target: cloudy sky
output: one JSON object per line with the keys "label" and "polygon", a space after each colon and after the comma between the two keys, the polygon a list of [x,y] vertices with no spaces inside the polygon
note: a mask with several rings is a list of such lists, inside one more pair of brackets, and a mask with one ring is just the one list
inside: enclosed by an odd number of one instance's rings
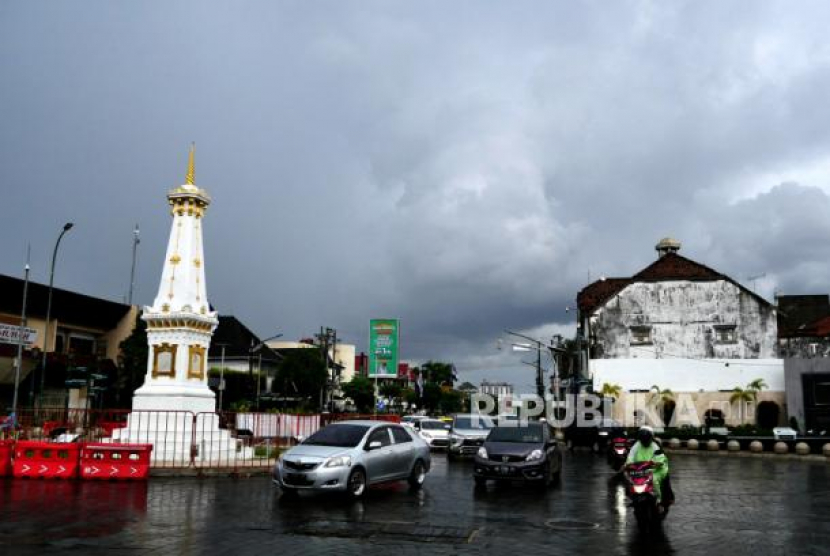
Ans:
{"label": "cloudy sky", "polygon": [[184,180],[188,144],[197,143],[196,182],[214,197],[204,226],[209,297],[220,313],[236,315],[262,336],[301,337],[327,325],[364,350],[370,317],[400,317],[404,358],[454,360],[464,380],[506,379],[530,391],[534,372],[495,342],[509,326],[541,337],[573,331],[573,297],[592,277],[630,275],[655,259],[654,244],[668,234],[683,241],[683,253],[752,286],[751,275],[760,294],[829,292],[830,265],[830,6],[825,2],[605,2],[175,1],[6,2],[0,4],[0,186],[2,190],[0,273],[21,275],[27,243],[31,243],[33,279],[47,282],[52,245],[64,221],[76,222],[61,249],[56,285],[120,301],[128,290],[132,227],[142,227],[136,299],[149,304],[155,296],[170,224],[164,193]]}

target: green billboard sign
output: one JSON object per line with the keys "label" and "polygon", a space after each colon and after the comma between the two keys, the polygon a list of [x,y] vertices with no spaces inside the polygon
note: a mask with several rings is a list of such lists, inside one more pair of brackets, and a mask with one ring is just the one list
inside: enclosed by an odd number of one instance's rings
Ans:
{"label": "green billboard sign", "polygon": [[397,376],[399,357],[399,321],[395,319],[371,319],[370,324],[369,353],[369,377],[375,378],[392,377]]}

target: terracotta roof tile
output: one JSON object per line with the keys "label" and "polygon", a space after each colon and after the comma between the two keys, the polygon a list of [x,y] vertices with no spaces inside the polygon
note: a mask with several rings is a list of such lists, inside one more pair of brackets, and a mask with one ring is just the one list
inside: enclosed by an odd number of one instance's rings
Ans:
{"label": "terracotta roof tile", "polygon": [[589,313],[594,311],[594,310],[634,281],[629,278],[611,278],[600,280],[592,283],[579,292],[577,296],[577,303],[580,311]]}
{"label": "terracotta roof tile", "polygon": [[708,281],[727,280],[769,306],[769,303],[730,278],[706,266],[686,258],[676,253],[668,253],[635,275],[631,278],[613,278],[597,281],[589,285],[579,292],[577,296],[577,303],[581,313],[591,313],[626,287],[631,284],[639,282],[653,282],[683,280],[690,281]]}
{"label": "terracotta roof tile", "polygon": [[691,280],[699,280],[710,281],[728,279],[727,277],[706,266],[686,258],[676,253],[668,253],[634,276],[635,281]]}

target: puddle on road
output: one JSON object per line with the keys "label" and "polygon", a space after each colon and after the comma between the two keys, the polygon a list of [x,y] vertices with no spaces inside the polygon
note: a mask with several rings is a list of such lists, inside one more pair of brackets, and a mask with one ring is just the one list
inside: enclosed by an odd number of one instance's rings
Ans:
{"label": "puddle on road", "polygon": [[474,540],[479,530],[475,528],[425,525],[397,522],[364,522],[312,521],[291,528],[285,531],[289,534],[320,537],[359,538],[393,540],[401,540],[415,542],[455,544],[469,544]]}
{"label": "puddle on road", "polygon": [[592,522],[568,519],[550,519],[545,522],[546,527],[557,530],[565,530],[569,531],[576,530],[590,530],[599,528],[599,524]]}

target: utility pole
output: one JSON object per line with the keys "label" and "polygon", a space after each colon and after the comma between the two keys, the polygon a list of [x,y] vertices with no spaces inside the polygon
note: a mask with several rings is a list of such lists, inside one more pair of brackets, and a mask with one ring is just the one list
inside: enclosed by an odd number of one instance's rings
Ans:
{"label": "utility pole", "polygon": [[[18,399],[20,378],[22,367],[22,362],[24,338],[24,334],[27,323],[26,316],[30,266],[29,262],[30,258],[30,246],[27,246],[27,256],[26,260],[22,307],[21,318],[18,336],[17,361],[16,360],[15,380],[12,409],[13,420],[17,420],[16,414]],[[13,422],[14,427],[17,424]]]}
{"label": "utility pole", "polygon": [[218,389],[219,390],[218,407],[218,411],[221,413],[223,409],[224,375],[225,361],[225,350],[228,343],[223,343],[218,345],[222,346],[221,347],[220,372],[220,381]]}
{"label": "utility pole", "polygon": [[138,224],[136,224],[133,233],[132,258],[129,293],[128,298],[128,304],[132,305],[134,286],[134,281],[136,265],[137,251],[137,247],[140,242],[139,233],[140,233]]}

